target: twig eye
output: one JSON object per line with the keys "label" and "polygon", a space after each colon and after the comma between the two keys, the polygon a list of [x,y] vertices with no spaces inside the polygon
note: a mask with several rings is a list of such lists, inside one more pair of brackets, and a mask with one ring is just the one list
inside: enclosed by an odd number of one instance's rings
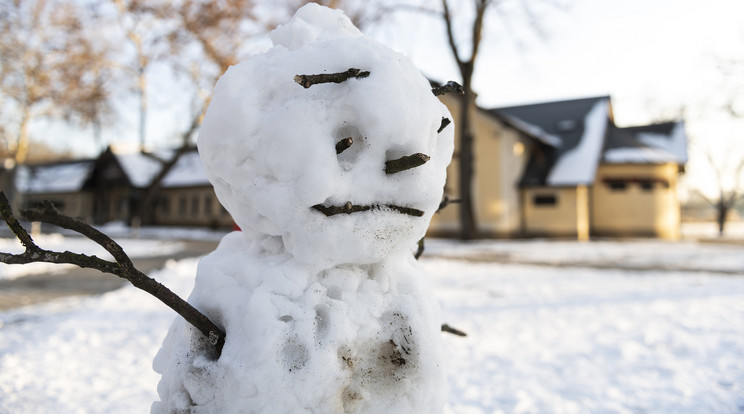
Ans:
{"label": "twig eye", "polygon": [[347,137],[337,142],[335,146],[336,154],[340,154],[352,146],[353,142],[353,138],[351,137]]}

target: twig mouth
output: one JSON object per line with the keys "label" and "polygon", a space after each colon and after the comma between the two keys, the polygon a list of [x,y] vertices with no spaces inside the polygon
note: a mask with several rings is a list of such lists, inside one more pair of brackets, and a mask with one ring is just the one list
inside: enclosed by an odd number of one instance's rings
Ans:
{"label": "twig mouth", "polygon": [[388,209],[399,213],[416,217],[421,217],[425,213],[421,210],[409,207],[405,207],[392,204],[354,205],[350,201],[342,205],[334,205],[328,206],[321,204],[316,204],[311,208],[329,217],[339,214],[349,214],[368,211]]}

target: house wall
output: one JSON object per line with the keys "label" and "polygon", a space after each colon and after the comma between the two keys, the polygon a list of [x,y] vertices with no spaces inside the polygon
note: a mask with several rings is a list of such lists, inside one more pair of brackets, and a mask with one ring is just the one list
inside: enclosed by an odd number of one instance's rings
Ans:
{"label": "house wall", "polygon": [[599,236],[651,236],[677,240],[680,236],[680,206],[677,196],[678,165],[671,163],[658,165],[640,164],[601,164],[598,170],[592,197],[592,234]]}
{"label": "house wall", "polygon": [[43,201],[47,200],[52,202],[62,214],[88,221],[92,218],[92,195],[87,192],[77,192],[73,193],[39,193],[17,194],[21,197],[20,204],[23,208],[29,208],[38,206]]}
{"label": "house wall", "polygon": [[222,227],[231,227],[233,223],[232,218],[219,202],[211,186],[201,186],[197,187],[171,188],[163,189],[155,214],[155,220],[157,225],[202,226],[215,228]]}
{"label": "house wall", "polygon": [[523,217],[522,224],[525,236],[533,237],[569,237],[584,240],[588,239],[590,226],[589,193],[588,187],[582,185],[574,187],[533,187],[523,188],[521,192]]}
{"label": "house wall", "polygon": [[[474,149],[474,167],[473,192],[476,220],[483,236],[498,237],[510,237],[520,233],[520,201],[517,185],[527,162],[526,144],[518,132],[504,125],[497,119],[486,112],[473,108],[471,120],[475,136]],[[447,170],[447,182],[444,192],[452,198],[459,198],[458,182],[459,140],[458,126],[460,117],[459,102],[451,96],[443,96],[442,100],[451,112],[454,123],[447,128],[455,127],[455,155]],[[459,234],[459,205],[453,203],[435,215],[429,230],[429,235],[438,236],[453,236]]]}

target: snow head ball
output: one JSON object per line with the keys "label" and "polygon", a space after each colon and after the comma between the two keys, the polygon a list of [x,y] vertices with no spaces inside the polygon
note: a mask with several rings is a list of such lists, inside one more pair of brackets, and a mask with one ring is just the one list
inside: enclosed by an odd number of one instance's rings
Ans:
{"label": "snow head ball", "polygon": [[290,22],[271,33],[273,48],[229,69],[218,82],[197,143],[205,168],[220,200],[247,236],[274,253],[285,249],[300,262],[329,266],[345,263],[375,263],[395,249],[410,249],[424,234],[442,196],[446,169],[453,152],[453,127],[448,125],[451,117],[444,105],[433,95],[430,85],[409,59],[362,35],[342,12],[311,4],[300,9]]}

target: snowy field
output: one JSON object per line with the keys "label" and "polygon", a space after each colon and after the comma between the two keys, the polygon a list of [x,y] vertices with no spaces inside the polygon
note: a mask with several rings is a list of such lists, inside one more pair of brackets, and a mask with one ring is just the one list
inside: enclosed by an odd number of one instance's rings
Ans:
{"label": "snowy field", "polygon": [[[740,245],[639,241],[586,243],[539,241],[483,242],[466,245],[430,240],[424,263],[443,308],[444,322],[468,332],[466,339],[443,333],[448,361],[450,399],[447,414],[533,413],[744,413],[744,247]],[[156,397],[157,377],[150,364],[175,314],[136,288],[127,287],[98,297],[72,298],[0,313],[0,413],[143,413]],[[170,263],[152,275],[183,296],[190,290],[197,260],[188,259]],[[129,239],[127,249],[147,251],[158,241]],[[580,261],[583,267],[569,266]]]}

